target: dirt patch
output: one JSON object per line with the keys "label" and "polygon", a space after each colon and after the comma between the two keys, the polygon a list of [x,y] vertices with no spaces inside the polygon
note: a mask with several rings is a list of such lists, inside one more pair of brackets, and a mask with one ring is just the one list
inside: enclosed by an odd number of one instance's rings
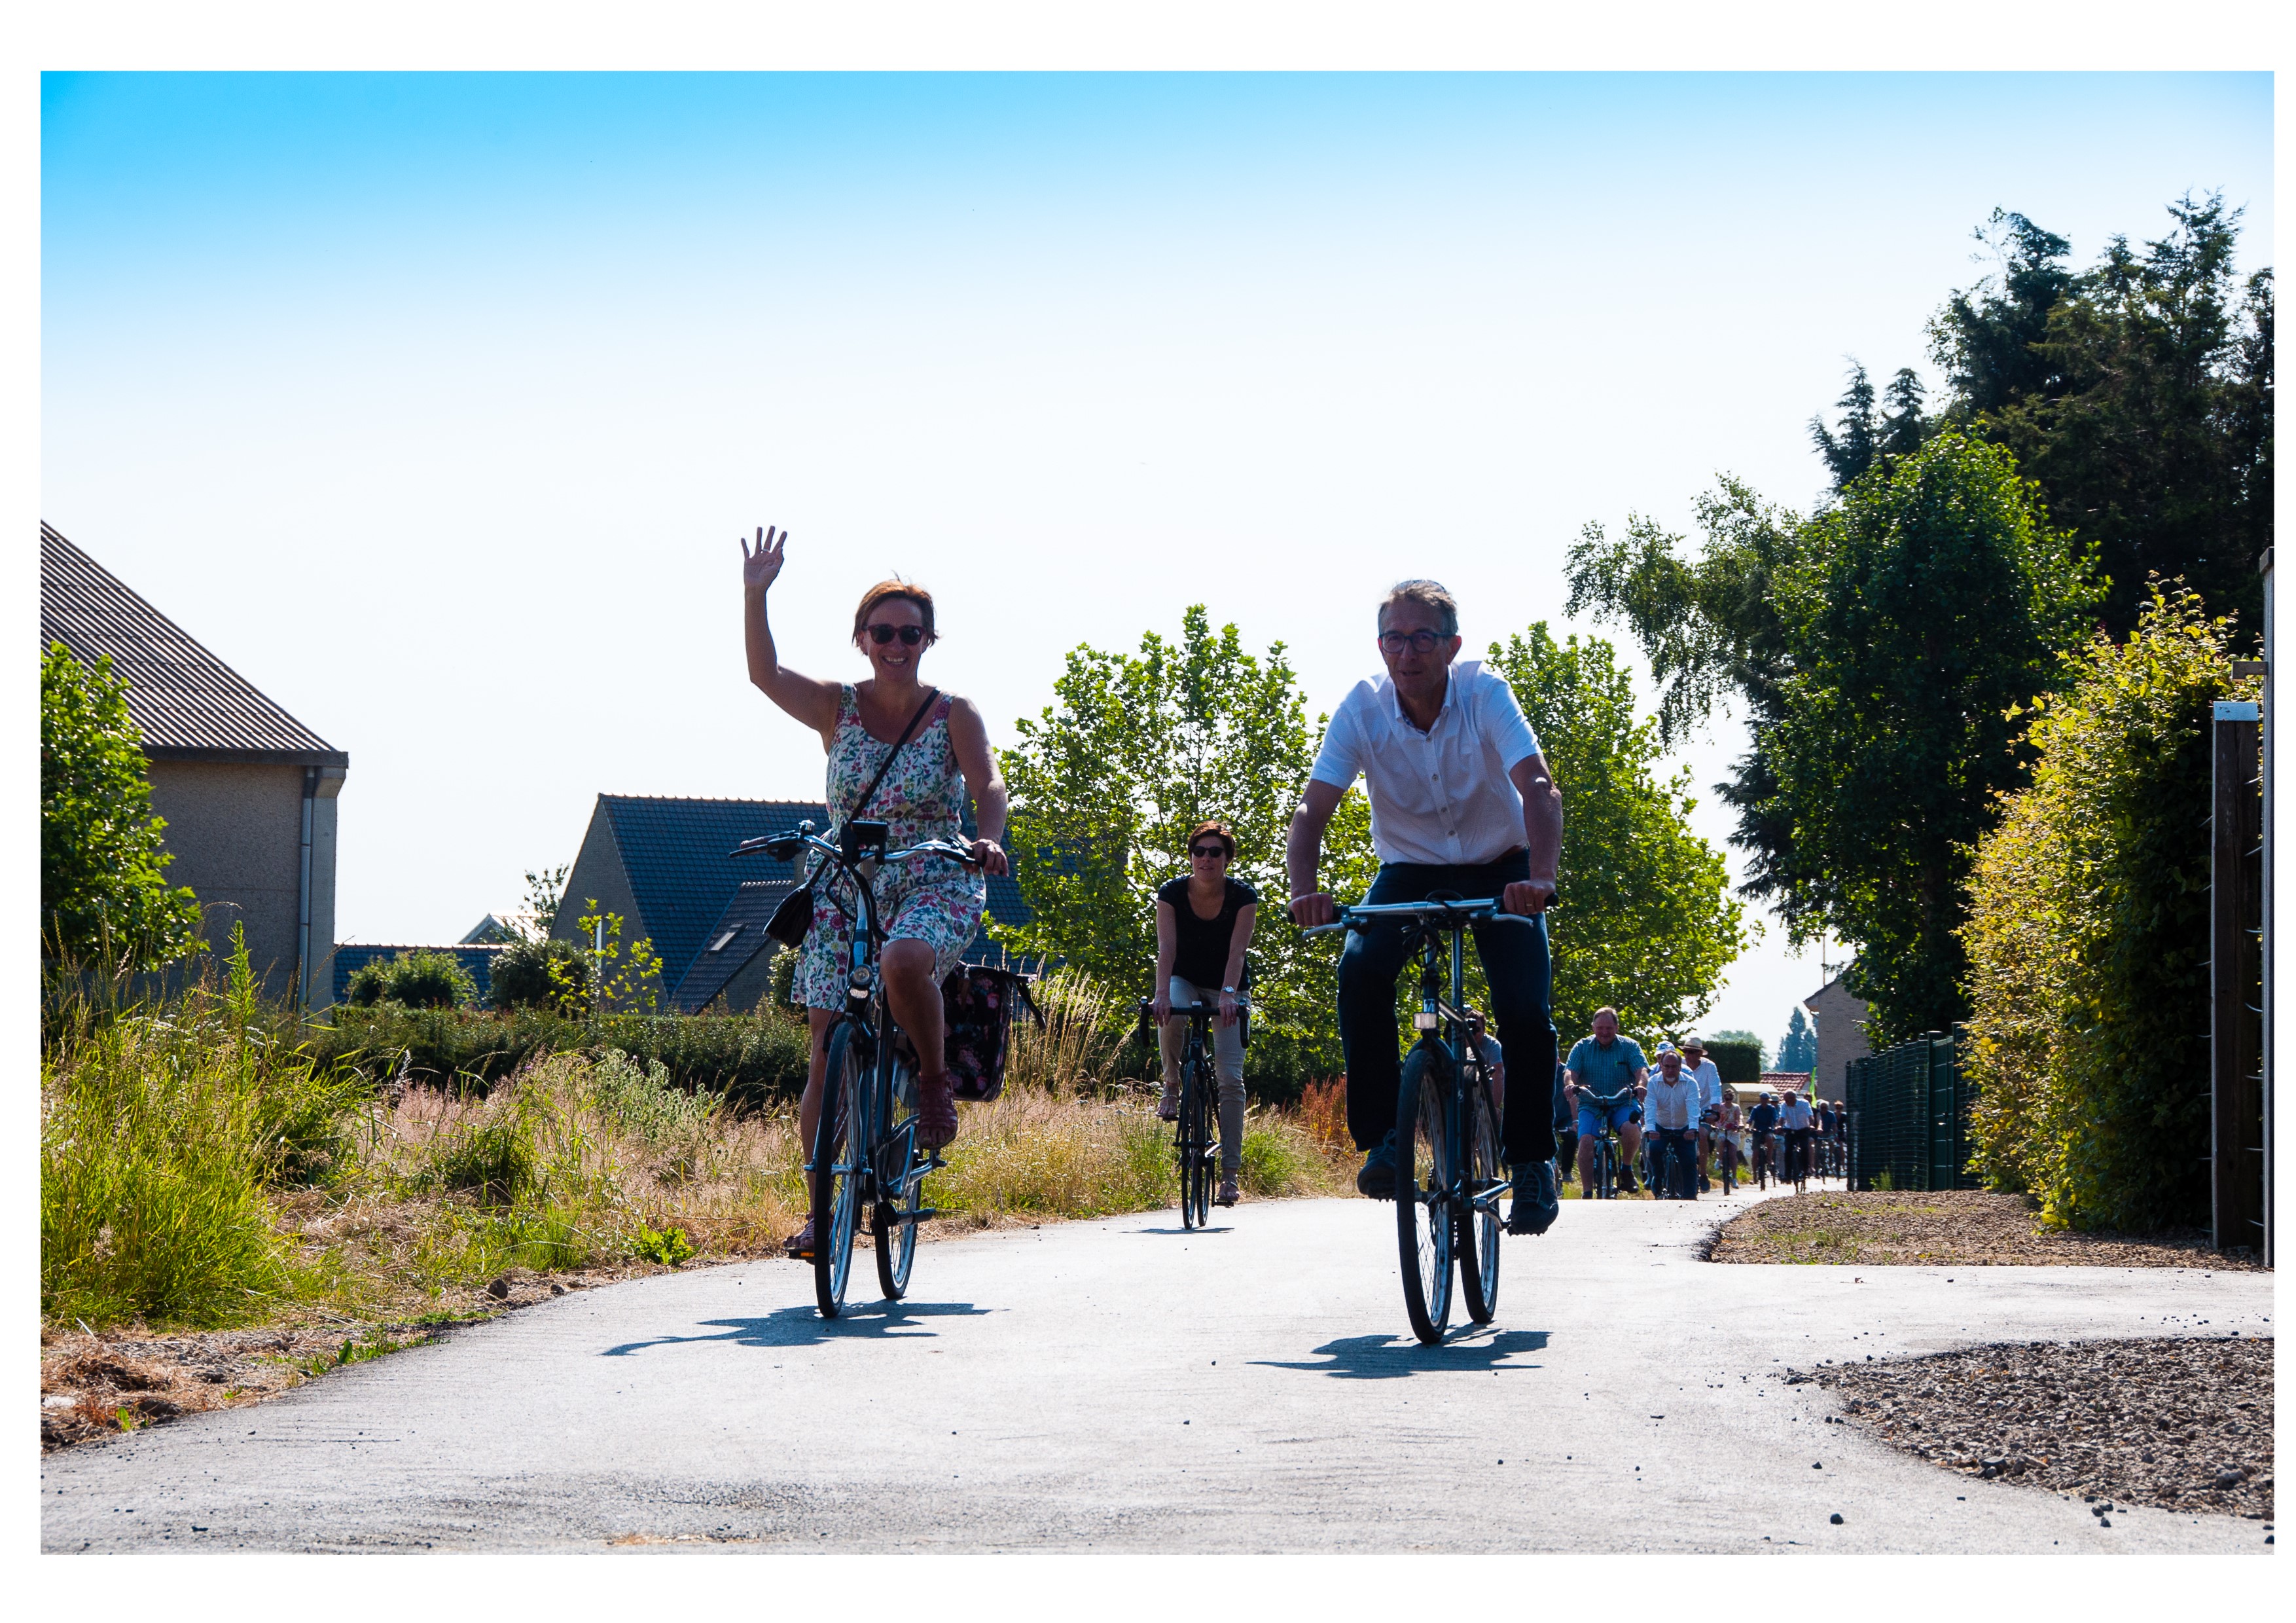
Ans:
{"label": "dirt patch", "polygon": [[2116,1341],[1994,1345],[1920,1358],[1816,1367],[1787,1374],[1789,1383],[1816,1381],[1842,1399],[1842,1423],[1864,1428],[1895,1447],[1969,1476],[2005,1479],[2088,1500],[2106,1515],[2117,1502],[2268,1520],[2274,1515],[2273,1340],[2269,1338],[2172,1338]]}
{"label": "dirt patch", "polygon": [[2199,1231],[2173,1231],[2159,1234],[2079,1233],[2044,1230],[2034,1205],[2024,1196],[1979,1190],[1814,1193],[1761,1202],[1724,1225],[1710,1250],[1710,1260],[1726,1263],[1774,1264],[2185,1267],[2213,1271],[2251,1270],[2261,1265],[2251,1256],[2211,1250]]}

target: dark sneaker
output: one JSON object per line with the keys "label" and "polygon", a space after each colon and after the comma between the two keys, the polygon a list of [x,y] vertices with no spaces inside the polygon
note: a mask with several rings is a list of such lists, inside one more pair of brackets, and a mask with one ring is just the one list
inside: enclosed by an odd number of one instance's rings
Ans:
{"label": "dark sneaker", "polygon": [[1395,1196],[1396,1165],[1393,1143],[1390,1138],[1368,1151],[1364,1166],[1357,1174],[1356,1182],[1359,1193],[1374,1199],[1393,1199]]}
{"label": "dark sneaker", "polygon": [[1217,1194],[1214,1198],[1214,1205],[1225,1207],[1233,1207],[1241,1199],[1237,1171],[1224,1172]]}
{"label": "dark sneaker", "polygon": [[1618,1187],[1621,1194],[1632,1194],[1639,1192],[1639,1187],[1632,1174],[1621,1168],[1619,1177]]}
{"label": "dark sneaker", "polygon": [[1507,1219],[1506,1232],[1517,1235],[1535,1235],[1544,1233],[1558,1217],[1560,1209],[1554,1163],[1549,1162],[1519,1165],[1513,1168],[1513,1199]]}
{"label": "dark sneaker", "polygon": [[946,1073],[938,1078],[918,1079],[917,1141],[927,1152],[937,1154],[959,1134],[953,1084]]}

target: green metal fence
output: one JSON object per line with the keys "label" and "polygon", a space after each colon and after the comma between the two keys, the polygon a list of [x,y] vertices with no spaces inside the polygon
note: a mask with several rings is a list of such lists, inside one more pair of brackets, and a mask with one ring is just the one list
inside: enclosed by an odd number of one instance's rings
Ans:
{"label": "green metal fence", "polygon": [[1933,1033],[1849,1063],[1846,1077],[1852,1188],[1869,1190],[1884,1183],[1898,1190],[1941,1190],[1979,1186],[1968,1171],[1968,1108],[1972,1091],[1964,1078],[1958,1059],[1962,1035]]}

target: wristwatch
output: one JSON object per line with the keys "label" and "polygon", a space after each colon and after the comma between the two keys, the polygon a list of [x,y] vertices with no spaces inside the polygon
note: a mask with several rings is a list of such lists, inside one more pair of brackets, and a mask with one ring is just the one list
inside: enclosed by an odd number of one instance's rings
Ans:
{"label": "wristwatch", "polygon": [[1231,995],[1234,994],[1236,988],[1232,985],[1224,986],[1220,989],[1223,993]]}

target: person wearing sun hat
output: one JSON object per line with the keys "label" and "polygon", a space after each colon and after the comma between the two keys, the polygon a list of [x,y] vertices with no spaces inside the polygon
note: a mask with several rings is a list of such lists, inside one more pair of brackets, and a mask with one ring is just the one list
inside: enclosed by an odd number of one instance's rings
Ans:
{"label": "person wearing sun hat", "polygon": [[1691,1074],[1700,1093],[1698,1139],[1699,1184],[1702,1193],[1711,1189],[1707,1167],[1713,1149],[1713,1135],[1709,1125],[1710,1114],[1718,1111],[1722,1100],[1722,1084],[1716,1064],[1707,1057],[1702,1037],[1693,1034],[1684,1037],[1681,1046],[1685,1071]]}

